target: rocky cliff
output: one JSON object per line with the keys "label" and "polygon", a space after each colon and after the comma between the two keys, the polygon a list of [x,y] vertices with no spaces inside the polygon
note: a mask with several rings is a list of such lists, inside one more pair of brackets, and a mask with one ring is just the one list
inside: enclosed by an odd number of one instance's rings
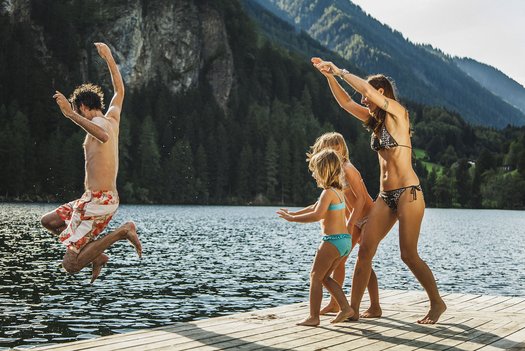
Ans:
{"label": "rocky cliff", "polygon": [[[81,80],[98,82],[102,80],[109,84],[106,67],[98,63],[92,64],[98,55],[91,44],[96,41],[102,41],[109,44],[128,88],[139,88],[160,83],[176,93],[192,88],[204,81],[208,82],[219,105],[224,109],[228,100],[233,81],[233,62],[223,18],[211,3],[188,0],[176,1],[157,0],[151,1],[132,0],[128,1],[108,1],[96,0],[86,3],[71,1],[62,2],[62,5],[83,13],[79,15],[82,19],[90,18],[83,26],[84,30],[80,34],[78,66],[71,62],[61,62],[50,41],[61,39],[50,35],[46,28],[34,20],[35,11],[42,11],[31,0],[5,0],[0,3],[0,14],[9,16],[10,21],[30,24],[33,29],[33,37],[34,47],[46,66],[52,65],[58,67],[57,74],[70,75],[65,67],[76,67],[80,72]],[[54,14],[49,12],[48,17]]]}

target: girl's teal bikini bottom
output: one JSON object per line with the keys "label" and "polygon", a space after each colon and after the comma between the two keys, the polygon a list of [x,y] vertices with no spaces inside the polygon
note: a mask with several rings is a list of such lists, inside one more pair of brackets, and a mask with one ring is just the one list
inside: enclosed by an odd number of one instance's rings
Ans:
{"label": "girl's teal bikini bottom", "polygon": [[335,246],[338,250],[341,257],[348,256],[350,252],[352,247],[352,243],[351,236],[350,234],[332,234],[328,235],[324,235],[323,237],[323,241],[329,242]]}

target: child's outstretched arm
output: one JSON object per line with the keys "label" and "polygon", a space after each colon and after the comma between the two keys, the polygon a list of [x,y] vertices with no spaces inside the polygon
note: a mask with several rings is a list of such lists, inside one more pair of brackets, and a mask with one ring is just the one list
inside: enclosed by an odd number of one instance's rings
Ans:
{"label": "child's outstretched arm", "polygon": [[313,211],[314,210],[317,203],[317,202],[300,210],[296,211],[290,211],[286,208],[280,208],[280,210],[289,214],[294,215],[298,215],[308,213]]}
{"label": "child's outstretched arm", "polygon": [[291,222],[300,222],[304,223],[315,222],[320,220],[324,218],[328,209],[329,205],[331,201],[329,193],[325,189],[321,195],[318,202],[313,206],[315,206],[312,211],[301,214],[292,214],[281,210],[276,212],[280,217]]}

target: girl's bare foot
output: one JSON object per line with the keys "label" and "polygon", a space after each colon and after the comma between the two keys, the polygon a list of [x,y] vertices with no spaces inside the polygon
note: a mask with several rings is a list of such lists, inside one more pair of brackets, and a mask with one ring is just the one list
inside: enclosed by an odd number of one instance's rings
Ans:
{"label": "girl's bare foot", "polygon": [[320,315],[324,315],[328,313],[335,313],[339,312],[339,307],[337,303],[330,301],[329,304],[320,310]]}
{"label": "girl's bare foot", "polygon": [[309,316],[309,317],[298,323],[296,323],[296,325],[301,326],[310,326],[315,327],[319,325],[320,323],[320,319]]}
{"label": "girl's bare foot", "polygon": [[104,254],[100,254],[100,258],[95,259],[92,263],[92,272],[91,285],[97,279],[101,272],[102,268],[106,265],[109,260],[108,256]]}
{"label": "girl's bare foot", "polygon": [[352,321],[358,321],[360,316],[359,312],[359,308],[355,308],[351,306],[352,309],[355,313],[351,316],[348,318],[347,319],[347,320]]}
{"label": "girl's bare foot", "polygon": [[346,308],[348,309],[343,309],[337,314],[335,318],[330,321],[330,323],[337,323],[342,322],[353,316],[355,314],[353,309],[350,307]]}
{"label": "girl's bare foot", "polygon": [[422,319],[417,321],[417,323],[422,324],[435,324],[438,320],[440,316],[444,313],[447,308],[447,307],[443,300],[440,301],[440,302],[433,305],[431,303],[431,307],[429,311],[426,316]]}
{"label": "girl's bare foot", "polygon": [[360,314],[360,317],[365,318],[378,318],[382,316],[382,311],[380,307],[381,306],[370,306],[366,311]]}
{"label": "girl's bare foot", "polygon": [[126,230],[126,237],[130,243],[134,246],[137,253],[140,259],[142,256],[142,246],[137,234],[136,229],[134,222],[128,222],[123,225],[123,226]]}

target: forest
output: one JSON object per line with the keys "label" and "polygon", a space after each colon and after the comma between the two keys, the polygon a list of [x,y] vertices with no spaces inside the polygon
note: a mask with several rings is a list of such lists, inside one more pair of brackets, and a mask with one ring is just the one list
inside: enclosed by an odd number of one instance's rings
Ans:
{"label": "forest", "polygon": [[[338,131],[344,135],[349,146],[351,160],[361,172],[372,197],[376,197],[379,176],[377,156],[369,147],[369,134],[360,123],[339,108],[322,76],[301,56],[286,49],[263,36],[238,2],[225,0],[214,3],[224,18],[235,67],[235,83],[225,111],[215,101],[208,82],[202,79],[197,86],[177,95],[161,84],[151,84],[144,88],[127,91],[120,127],[120,164],[118,182],[119,195],[124,203],[262,205],[306,205],[320,194],[308,172],[305,154],[318,136],[327,131]],[[31,28],[0,15],[2,49],[0,59],[0,201],[19,201],[62,202],[79,197],[82,192],[84,169],[82,145],[86,133],[62,116],[51,97],[56,85],[80,78],[72,73],[66,78],[56,77],[31,47]],[[525,209],[525,128],[508,126],[502,129],[470,125],[458,114],[441,107],[402,101],[410,111],[413,135],[414,165],[423,185],[427,207],[442,207]],[[54,51],[61,53],[60,62],[75,62],[79,59],[81,23],[66,9],[51,19],[35,14],[34,22],[44,25],[53,36],[53,23],[61,23],[71,31]],[[111,95],[111,86],[103,85],[108,101]],[[65,68],[74,71],[75,64]],[[352,98],[361,99],[355,92]]]}

